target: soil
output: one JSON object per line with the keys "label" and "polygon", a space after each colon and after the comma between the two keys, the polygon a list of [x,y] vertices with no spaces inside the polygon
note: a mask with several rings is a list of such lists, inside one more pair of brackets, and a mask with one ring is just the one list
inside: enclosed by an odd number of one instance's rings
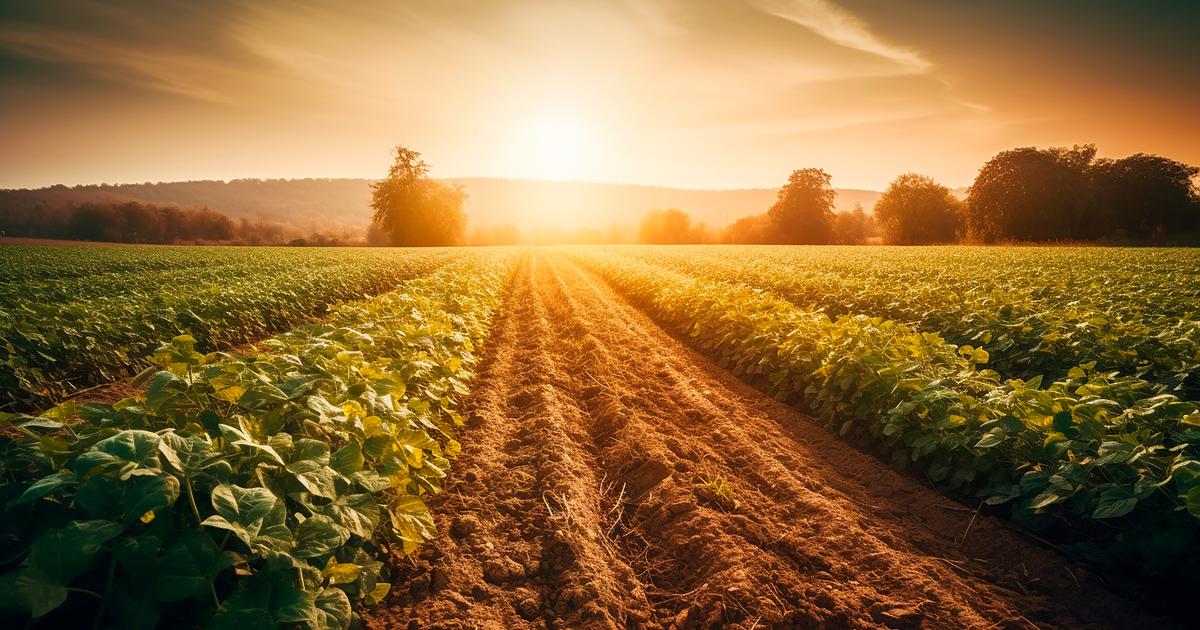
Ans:
{"label": "soil", "polygon": [[494,327],[471,395],[464,403],[468,421],[460,442],[464,444],[445,491],[431,500],[439,536],[410,556],[390,559],[394,587],[385,603],[364,613],[365,625],[376,630],[407,628],[899,628],[1162,627],[1163,623],[1121,599],[1086,571],[990,518],[975,513],[840,441],[794,409],[770,399],[673,338],[596,277],[551,250],[528,253]]}

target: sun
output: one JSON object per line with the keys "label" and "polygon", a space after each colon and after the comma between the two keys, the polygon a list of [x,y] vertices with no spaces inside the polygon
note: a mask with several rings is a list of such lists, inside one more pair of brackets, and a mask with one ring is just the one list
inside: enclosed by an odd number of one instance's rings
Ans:
{"label": "sun", "polygon": [[526,123],[519,139],[521,169],[534,178],[554,180],[585,179],[595,157],[595,132],[579,117],[556,113],[537,116]]}

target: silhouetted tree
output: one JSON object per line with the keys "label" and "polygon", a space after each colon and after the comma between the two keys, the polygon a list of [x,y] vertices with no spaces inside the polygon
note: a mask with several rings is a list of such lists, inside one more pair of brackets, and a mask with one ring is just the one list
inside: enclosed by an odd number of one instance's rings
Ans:
{"label": "silhouetted tree", "polygon": [[769,214],[764,213],[749,216],[738,219],[724,228],[721,233],[720,238],[721,242],[735,244],[764,244],[777,242],[776,227]]}
{"label": "silhouetted tree", "polygon": [[467,195],[459,188],[435,181],[428,176],[428,167],[417,152],[398,145],[395,158],[386,178],[372,184],[372,207],[374,211],[374,221],[388,234],[393,245],[404,246],[430,246],[453,245],[462,241],[467,219],[463,206]]}
{"label": "silhouetted tree", "polygon": [[831,176],[821,169],[809,168],[793,171],[786,185],[779,190],[776,202],[767,212],[777,229],[781,242],[799,244],[821,244],[833,242],[833,210],[836,193],[831,184]]}
{"label": "silhouetted tree", "polygon": [[854,210],[835,213],[833,226],[834,242],[838,244],[857,245],[865,243],[868,237],[870,229],[870,220],[860,203],[856,203]]}
{"label": "silhouetted tree", "polygon": [[1111,236],[1122,230],[1125,236],[1136,239],[1157,239],[1197,229],[1200,225],[1200,199],[1192,179],[1200,173],[1200,168],[1181,163],[1161,156],[1140,153],[1116,160],[1102,159],[1093,164],[1090,171],[1095,191],[1096,209],[1094,215],[1095,221],[1102,229],[1097,236]]}
{"label": "silhouetted tree", "polygon": [[689,215],[684,210],[672,209],[653,209],[645,215],[639,227],[639,242],[651,244],[674,244],[699,243],[705,241],[704,228],[701,224],[693,224]]}
{"label": "silhouetted tree", "polygon": [[874,207],[875,216],[879,223],[887,242],[898,244],[924,244],[953,242],[956,236],[963,206],[948,188],[939,184],[929,177],[909,172],[899,176],[890,184]]}
{"label": "silhouetted tree", "polygon": [[1095,145],[1078,145],[1072,148],[1053,148],[1044,150],[1028,147],[1001,152],[984,165],[969,190],[966,215],[968,228],[972,236],[988,242],[1003,240],[1042,241],[1093,237],[1095,226],[1089,223],[1088,211],[1092,206],[1092,190],[1089,169],[1096,152]]}

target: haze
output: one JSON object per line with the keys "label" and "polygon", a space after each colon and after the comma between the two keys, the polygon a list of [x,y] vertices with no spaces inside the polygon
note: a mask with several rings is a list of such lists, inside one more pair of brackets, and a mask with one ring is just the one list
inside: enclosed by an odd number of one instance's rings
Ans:
{"label": "haze", "polygon": [[1094,142],[1105,156],[1154,151],[1190,163],[1200,162],[1199,3],[1125,2],[888,3],[769,0],[632,2],[177,2],[6,2],[0,9],[0,186],[271,177],[381,177],[392,146],[401,143],[422,151],[439,178],[475,176],[635,183],[698,188],[778,187],[794,167],[826,168],[838,187],[881,189],[900,172],[921,171],[952,187],[968,184],[983,161],[1006,147]]}

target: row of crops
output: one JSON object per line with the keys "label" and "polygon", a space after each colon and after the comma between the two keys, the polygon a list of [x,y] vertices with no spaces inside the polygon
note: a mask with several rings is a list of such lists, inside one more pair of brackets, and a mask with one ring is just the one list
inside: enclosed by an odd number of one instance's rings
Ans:
{"label": "row of crops", "polygon": [[452,434],[461,421],[455,410],[516,260],[513,252],[476,251],[372,299],[333,305],[324,319],[261,342],[254,353],[201,352],[193,335],[180,335],[151,353],[150,367],[134,379],[145,395],[111,404],[64,404],[38,416],[1,414],[4,471],[0,494],[6,513],[0,524],[0,619],[14,628],[32,618],[43,627],[150,627],[273,628],[281,624],[314,628],[347,628],[355,623],[357,605],[380,602],[390,587],[381,576],[382,554],[408,552],[433,535],[433,523],[422,497],[438,491],[459,446]]}
{"label": "row of crops", "polygon": [[889,248],[884,255],[874,248],[791,248],[750,246],[711,248],[647,248],[626,250],[640,260],[712,280],[725,280],[764,289],[804,309],[835,316],[862,314],[906,324],[916,330],[937,333],[952,343],[985,349],[989,367],[1008,377],[1059,379],[1078,366],[1094,362],[1098,371],[1114,371],[1148,381],[1147,397],[1166,392],[1188,400],[1200,400],[1200,251],[1172,249],[1020,248]]}
{"label": "row of crops", "polygon": [[462,254],[448,249],[418,250],[402,252],[372,249],[202,248],[49,248],[1,247],[0,256],[0,348],[0,411],[43,409],[81,389],[131,375],[144,366],[141,360],[163,340],[185,333],[195,338],[200,351],[231,347],[287,329],[320,314],[336,302],[364,298],[393,288],[402,281],[424,275]]}
{"label": "row of crops", "polygon": [[[1196,361],[1196,301],[1188,297],[1196,286],[1195,267],[1150,251],[1126,250],[1174,273],[1169,279],[1128,280],[1131,268],[1119,266],[1086,296],[1086,270],[1104,269],[1111,251],[1074,252],[1055,262],[1056,250],[1038,250],[1036,258],[1002,249],[898,252],[895,281],[886,267],[896,250],[874,250],[855,261],[850,249],[736,248],[580,248],[570,254],[646,308],[648,312],[733,371],[759,383],[777,397],[804,407],[845,438],[873,449],[900,467],[918,470],[943,489],[1006,513],[1022,526],[1071,543],[1079,551],[1112,568],[1162,576],[1187,565],[1200,543],[1200,405],[1184,384]],[[1173,320],[1181,326],[1144,331],[1158,343],[1186,348],[1161,365],[1150,360],[1106,364],[1107,352],[1094,346],[1092,328],[1110,330],[1099,322],[1073,321],[1072,312],[1089,318],[1102,311],[1113,321],[1130,322],[1142,316],[1145,327]],[[1036,362],[1027,360],[1041,351],[1026,346],[1036,311],[1042,337],[1084,331],[1092,340]],[[987,280],[961,276],[975,254],[1018,257],[1020,266],[997,261]],[[1137,349],[1147,342],[1131,323],[1110,346]],[[1026,311],[1017,326],[995,301],[1009,298]],[[945,323],[955,344],[928,329]],[[1083,265],[1072,280],[1056,275],[1075,264]],[[1006,352],[1010,358],[1003,369],[991,369]],[[927,277],[904,272],[929,265]],[[941,319],[940,308],[954,311],[955,316]],[[1144,307],[1122,308],[1124,298]],[[1005,334],[1009,343],[994,345]]]}

